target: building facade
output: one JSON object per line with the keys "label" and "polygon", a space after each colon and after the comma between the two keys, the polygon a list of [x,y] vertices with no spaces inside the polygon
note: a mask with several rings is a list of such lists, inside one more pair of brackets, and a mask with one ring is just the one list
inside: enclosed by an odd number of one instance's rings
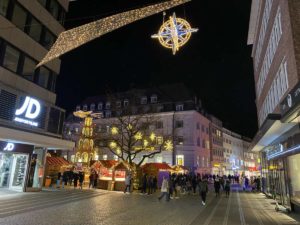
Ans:
{"label": "building facade", "polygon": [[248,44],[253,45],[252,55],[254,64],[254,77],[255,81],[257,110],[259,130],[252,143],[250,149],[261,154],[262,166],[262,190],[269,195],[276,196],[277,200],[284,206],[292,209],[300,204],[300,182],[299,171],[296,165],[300,163],[299,158],[298,138],[299,134],[298,120],[299,106],[299,100],[298,96],[299,90],[300,48],[300,2],[296,0],[269,0],[263,1],[253,0],[252,5],[249,29]]}
{"label": "building facade", "polygon": [[[107,133],[110,125],[115,118],[122,115],[122,113],[130,107],[130,114],[135,115],[141,112],[147,116],[155,117],[157,121],[153,129],[154,133],[159,133],[165,136],[172,137],[174,148],[172,152],[164,152],[144,161],[144,163],[151,162],[165,162],[171,165],[181,165],[199,173],[210,173],[210,150],[209,129],[210,123],[209,119],[200,113],[200,105],[196,98],[188,91],[186,87],[180,84],[178,84],[149,89],[136,89],[121,93],[115,93],[113,97],[99,96],[88,98],[75,108],[76,110],[91,111],[102,114],[103,118],[94,120],[96,131]],[[79,122],[70,117],[70,120],[65,123],[64,137],[77,142],[81,127]],[[95,147],[99,149],[99,159],[119,159],[101,144]],[[74,159],[74,153],[69,152],[68,159]],[[141,158],[137,157],[134,161],[138,162]]]}
{"label": "building facade", "polygon": [[21,0],[17,1],[7,0],[1,0],[0,5],[0,188],[5,188],[22,191],[40,190],[43,184],[44,169],[47,149],[70,149],[75,145],[69,141],[62,140],[62,133],[65,111],[55,105],[56,98],[55,89],[56,80],[60,69],[60,60],[56,60],[40,68],[35,67],[47,52],[60,32],[64,31],[63,22],[68,6],[68,0]]}

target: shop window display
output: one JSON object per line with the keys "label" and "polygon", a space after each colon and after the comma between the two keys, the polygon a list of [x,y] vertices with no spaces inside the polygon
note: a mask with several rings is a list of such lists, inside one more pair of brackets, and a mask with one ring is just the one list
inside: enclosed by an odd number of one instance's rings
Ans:
{"label": "shop window display", "polygon": [[290,185],[291,191],[290,189],[291,198],[292,200],[297,202],[300,203],[300,154],[296,154],[298,155],[295,155],[288,157],[289,178]]}

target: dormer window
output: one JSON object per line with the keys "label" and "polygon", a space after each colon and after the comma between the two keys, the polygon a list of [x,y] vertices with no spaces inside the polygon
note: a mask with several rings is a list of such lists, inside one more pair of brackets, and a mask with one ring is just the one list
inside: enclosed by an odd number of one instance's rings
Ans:
{"label": "dormer window", "polygon": [[157,96],[156,95],[152,95],[151,98],[151,103],[157,103]]}
{"label": "dormer window", "polygon": [[129,105],[129,100],[125,99],[124,102],[124,107],[130,106]]}
{"label": "dormer window", "polygon": [[184,109],[184,108],[183,104],[179,104],[177,105],[176,106],[176,111],[183,111]]}
{"label": "dormer window", "polygon": [[77,107],[76,105],[76,111],[79,111],[81,107],[80,106],[79,104]]}
{"label": "dormer window", "polygon": [[95,104],[93,102],[90,106],[90,111],[95,111]]}
{"label": "dormer window", "polygon": [[106,109],[110,109],[111,106],[109,101],[108,103],[107,101],[106,105]]}
{"label": "dormer window", "polygon": [[87,111],[87,106],[86,103],[83,107],[83,111]]}
{"label": "dormer window", "polygon": [[98,103],[97,109],[99,110],[99,111],[103,109],[103,103]]}
{"label": "dormer window", "polygon": [[119,108],[121,107],[121,101],[117,101],[116,103],[116,107]]}
{"label": "dormer window", "polygon": [[141,104],[147,104],[147,97],[145,96],[144,95],[141,99]]}

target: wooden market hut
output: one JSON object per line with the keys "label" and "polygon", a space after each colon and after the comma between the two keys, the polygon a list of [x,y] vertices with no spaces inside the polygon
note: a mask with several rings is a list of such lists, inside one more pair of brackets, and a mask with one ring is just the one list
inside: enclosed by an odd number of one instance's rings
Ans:
{"label": "wooden market hut", "polygon": [[185,174],[189,173],[189,169],[187,167],[180,165],[176,165],[172,167],[172,173],[181,174]]}
{"label": "wooden market hut", "polygon": [[166,163],[147,163],[143,165],[142,168],[143,173],[145,173],[149,175],[156,176],[158,181],[158,187],[160,187],[162,183],[163,177],[169,177],[170,173],[172,170],[172,168]]}
{"label": "wooden market hut", "polygon": [[131,172],[129,166],[125,163],[122,161],[119,162],[119,163],[114,166],[113,171],[114,175],[113,173],[114,186],[113,190],[118,191],[123,191],[125,188],[125,179],[127,174]]}
{"label": "wooden market hut", "polygon": [[113,178],[113,167],[118,164],[118,162],[114,160],[99,160],[95,162],[94,163],[91,167],[91,169],[94,169],[98,174],[99,175],[97,184],[97,188],[101,189],[110,190],[111,185]]}
{"label": "wooden market hut", "polygon": [[60,172],[62,172],[73,166],[67,160],[62,157],[53,157],[47,156],[46,161],[45,171],[44,182],[44,186],[48,187],[51,184],[55,183],[57,179],[59,171]]}

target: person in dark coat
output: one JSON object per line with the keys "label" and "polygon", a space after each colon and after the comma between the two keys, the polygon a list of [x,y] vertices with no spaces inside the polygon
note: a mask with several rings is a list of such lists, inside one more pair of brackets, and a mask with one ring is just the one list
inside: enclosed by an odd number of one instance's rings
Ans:
{"label": "person in dark coat", "polygon": [[155,175],[153,178],[153,185],[152,183],[153,187],[153,191],[155,194],[157,187],[157,178]]}
{"label": "person in dark coat", "polygon": [[217,177],[214,182],[215,194],[216,192],[216,197],[220,196],[220,186],[221,188],[220,182],[218,177]]}
{"label": "person in dark coat", "polygon": [[199,183],[199,189],[200,195],[202,199],[202,204],[205,205],[206,203],[206,197],[208,190],[208,183],[206,178],[204,178],[201,180],[200,178]]}
{"label": "person in dark coat", "polygon": [[80,189],[82,189],[83,185],[84,178],[84,174],[85,173],[81,172],[79,174],[79,181]]}
{"label": "person in dark coat", "polygon": [[225,187],[226,197],[229,197],[230,191],[230,183],[231,185],[230,179],[227,179],[225,182]]}
{"label": "person in dark coat", "polygon": [[99,177],[97,173],[95,173],[94,186],[94,188],[97,188],[97,183],[98,177]]}
{"label": "person in dark coat", "polygon": [[79,174],[78,173],[74,173],[73,175],[74,183],[74,189],[76,189],[78,184]]}
{"label": "person in dark coat", "polygon": [[145,175],[142,177],[142,187],[141,194],[146,194],[147,186],[147,174],[143,174]]}
{"label": "person in dark coat", "polygon": [[66,184],[67,186],[68,180],[68,171],[64,171],[62,177],[62,187],[63,189]]}

